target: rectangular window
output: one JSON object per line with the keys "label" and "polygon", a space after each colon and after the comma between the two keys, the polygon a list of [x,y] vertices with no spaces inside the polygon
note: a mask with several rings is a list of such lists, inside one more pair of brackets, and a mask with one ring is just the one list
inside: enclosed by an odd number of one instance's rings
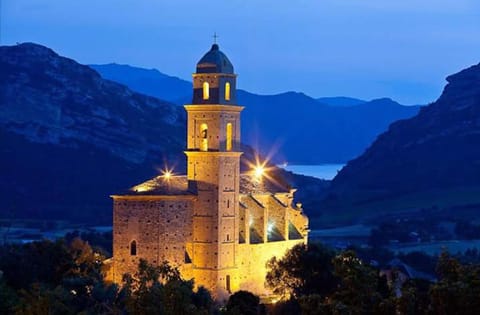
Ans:
{"label": "rectangular window", "polygon": [[230,275],[227,275],[226,278],[226,290],[230,293],[231,293],[230,280]]}
{"label": "rectangular window", "polygon": [[225,99],[226,101],[230,101],[230,84],[228,81],[225,85]]}
{"label": "rectangular window", "polygon": [[208,100],[209,98],[209,84],[208,82],[204,82],[203,85],[203,100]]}
{"label": "rectangular window", "polygon": [[227,123],[226,128],[226,151],[231,151],[232,149],[232,123]]}

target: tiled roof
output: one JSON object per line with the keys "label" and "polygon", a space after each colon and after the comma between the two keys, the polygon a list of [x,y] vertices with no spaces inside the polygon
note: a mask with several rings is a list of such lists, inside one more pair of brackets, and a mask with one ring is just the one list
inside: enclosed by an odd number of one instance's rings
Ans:
{"label": "tiled roof", "polygon": [[217,44],[213,44],[211,48],[201,59],[197,64],[197,73],[222,73],[233,74],[234,70],[232,64],[224,53],[219,50],[219,46]]}
{"label": "tiled roof", "polygon": [[192,195],[196,195],[196,189],[194,183],[189,183],[186,175],[176,175],[168,178],[168,179],[163,176],[158,176],[150,180],[146,181],[131,188],[123,194],[126,195]]}
{"label": "tiled roof", "polygon": [[[120,194],[123,195],[195,195],[197,194],[196,184],[194,180],[189,182],[186,175],[175,175],[167,179],[163,176],[158,176],[135,186]],[[240,177],[240,194],[257,194],[270,193],[289,192],[290,187],[283,181],[269,177],[262,178],[261,180],[257,180],[249,174],[242,174]]]}
{"label": "tiled roof", "polygon": [[249,174],[242,174],[240,177],[240,194],[270,193],[289,192],[290,188],[288,184],[287,184],[282,180],[277,178],[269,177],[265,177],[260,180],[256,180],[254,177]]}

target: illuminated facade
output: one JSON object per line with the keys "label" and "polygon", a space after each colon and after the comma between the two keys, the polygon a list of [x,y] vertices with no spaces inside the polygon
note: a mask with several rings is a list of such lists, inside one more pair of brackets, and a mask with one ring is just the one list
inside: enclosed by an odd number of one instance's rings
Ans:
{"label": "illuminated facade", "polygon": [[203,285],[219,298],[241,289],[265,296],[269,293],[264,286],[266,271],[265,262],[274,256],[280,257],[293,245],[307,241],[308,221],[299,204],[292,206],[294,190],[258,170],[244,174],[240,174],[240,113],[244,107],[236,105],[236,76],[229,60],[215,43],[198,63],[196,71],[193,75],[193,100],[191,105],[184,105],[188,114],[187,129],[187,176],[179,176],[168,173],[133,187],[127,193],[112,196],[114,204],[112,277],[115,282],[120,282],[123,274],[135,271],[141,258],[148,260],[151,264],[158,264],[165,260],[178,267],[185,279],[194,278],[196,285]]}

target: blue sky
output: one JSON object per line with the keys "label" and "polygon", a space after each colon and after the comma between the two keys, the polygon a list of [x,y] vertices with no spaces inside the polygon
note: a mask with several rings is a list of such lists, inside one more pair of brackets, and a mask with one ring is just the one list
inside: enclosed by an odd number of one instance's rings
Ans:
{"label": "blue sky", "polygon": [[406,104],[419,104],[434,101],[439,95],[445,83],[445,77],[466,67],[480,62],[480,0],[308,0],[288,1],[284,0],[174,1],[149,0],[1,0],[2,4],[2,44],[30,41],[43,44],[82,63],[105,63],[114,62],[158,69],[163,72],[189,80],[197,61],[211,47],[213,31],[218,33],[220,47],[231,59],[239,76],[239,87],[256,93],[269,94],[291,90],[303,92],[314,97],[343,95],[368,99],[387,96]]}

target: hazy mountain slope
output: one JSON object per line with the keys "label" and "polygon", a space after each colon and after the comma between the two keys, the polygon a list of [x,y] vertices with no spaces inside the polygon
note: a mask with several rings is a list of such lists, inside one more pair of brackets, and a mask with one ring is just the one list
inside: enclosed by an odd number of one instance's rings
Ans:
{"label": "hazy mountain slope", "polygon": [[190,82],[164,74],[155,69],[147,69],[112,63],[113,64],[95,65],[91,65],[89,66],[101,74],[103,78],[117,82],[126,85],[133,90],[146,95],[152,96],[157,98],[175,103],[182,102],[182,104],[185,97],[190,100],[192,91],[192,86]]}
{"label": "hazy mountain slope", "polygon": [[[343,206],[347,208],[367,208],[374,209],[373,204],[382,201],[386,211],[420,207],[436,207],[480,203],[480,65],[476,65],[446,78],[448,83],[439,99],[432,104],[422,109],[418,115],[410,119],[395,123],[371,145],[365,153],[349,163],[332,182],[332,193],[324,209],[334,209]],[[389,206],[387,200],[392,200]]]}
{"label": "hazy mountain slope", "polygon": [[[315,164],[331,162],[345,162],[361,154],[375,139],[377,135],[386,130],[389,124],[396,120],[411,117],[418,112],[419,106],[404,106],[387,99],[375,100],[371,102],[366,102],[356,99],[344,97],[322,98],[323,103],[304,94],[291,92],[274,95],[257,95],[239,89],[238,94],[238,103],[247,107],[242,115],[242,137],[244,143],[249,144],[265,154],[276,152],[275,157],[277,162],[287,161],[300,164]],[[167,76],[157,71],[111,64],[102,66],[93,66],[102,76],[128,85],[133,89],[165,99],[177,99],[179,104],[189,103],[191,99],[191,83]],[[163,85],[167,81],[172,81],[168,84],[173,87],[166,93]],[[167,93],[178,93],[177,97]]]}
{"label": "hazy mountain slope", "polygon": [[324,104],[332,106],[353,106],[360,105],[367,102],[367,101],[349,97],[343,97],[339,96],[341,97],[325,97],[317,98],[317,101]]}
{"label": "hazy mountain slope", "polygon": [[362,153],[369,144],[393,121],[410,117],[416,114],[419,108],[403,106],[389,99],[374,100],[358,106],[348,107],[336,107],[324,105],[304,94],[291,92],[272,96],[260,96],[240,91],[238,96],[243,104],[248,104],[244,112],[245,119],[243,137],[244,141],[251,144],[262,152],[276,151],[285,160],[295,164],[311,164],[345,162]]}

